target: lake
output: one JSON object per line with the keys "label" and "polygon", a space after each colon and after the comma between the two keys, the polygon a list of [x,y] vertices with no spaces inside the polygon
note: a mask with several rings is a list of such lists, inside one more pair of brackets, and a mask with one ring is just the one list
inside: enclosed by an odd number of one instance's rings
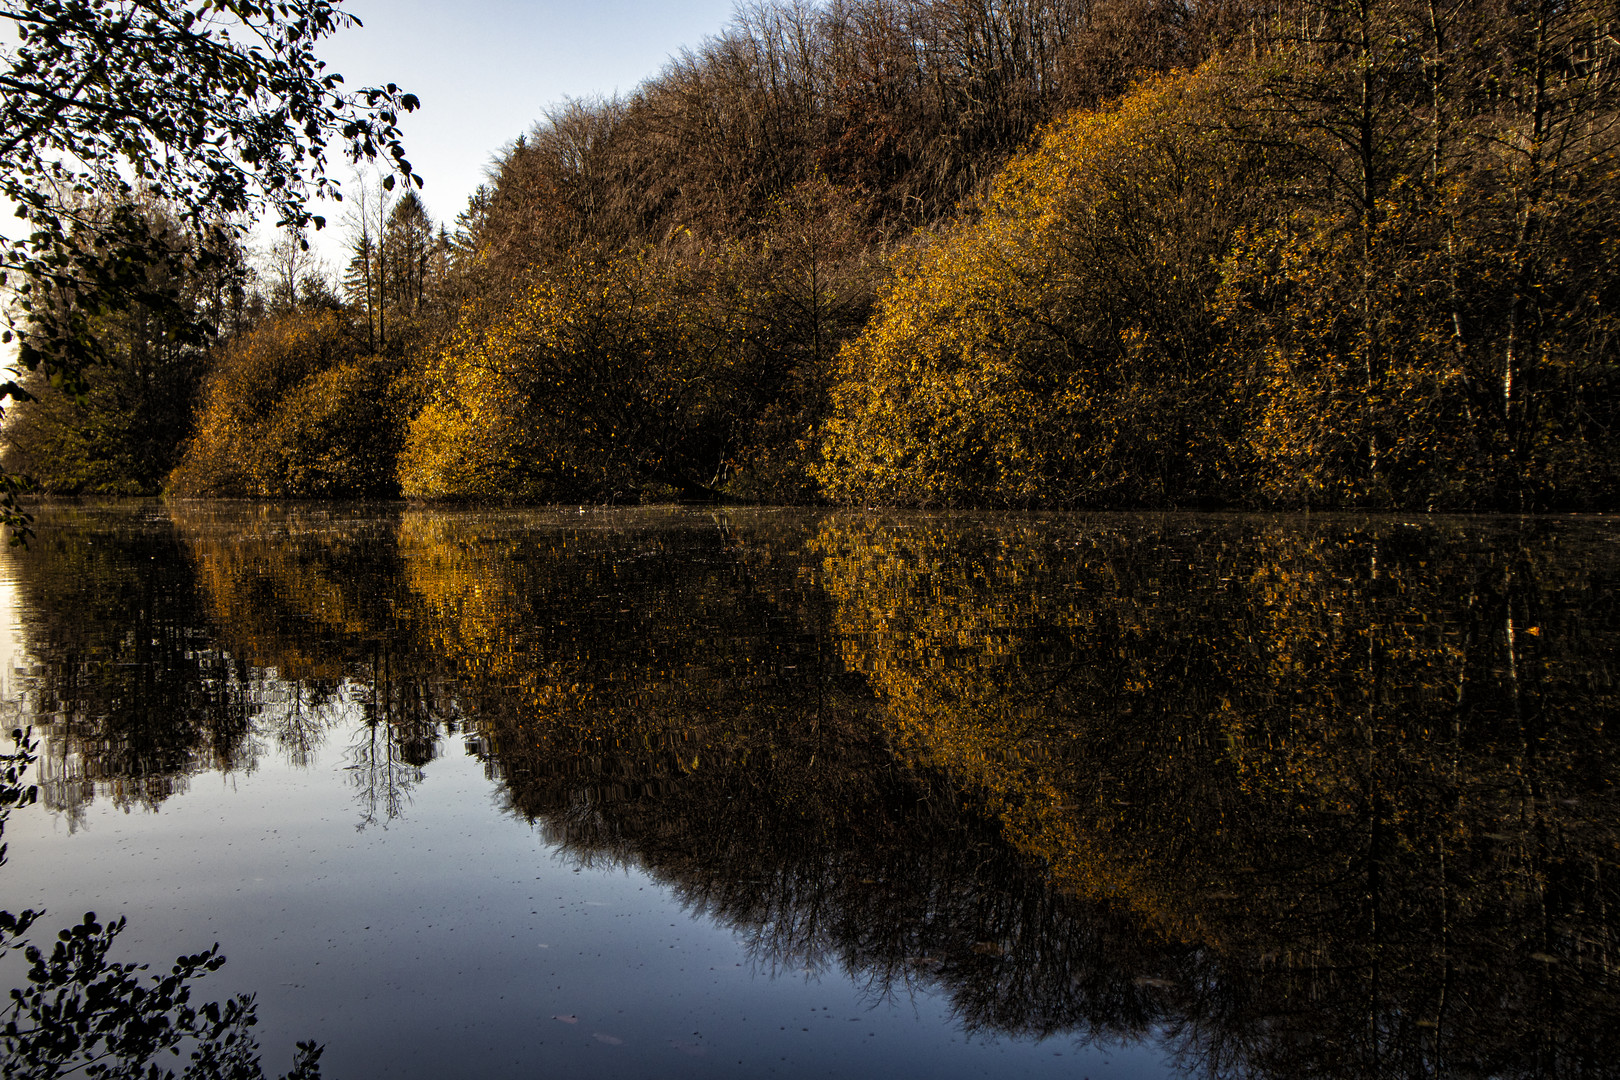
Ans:
{"label": "lake", "polygon": [[1620,1074],[1620,522],[1613,518],[906,514],[677,508],[441,511],[382,505],[176,503],[44,507],[30,549],[0,555],[7,726],[32,727],[38,799],[6,822],[0,906],[47,908],[31,935],[44,943],[87,911],[129,920],[113,952],[157,969],[217,942],[228,963],[195,984],[198,1001],[255,993],[266,1069],[287,1070],[297,1040],[320,1041],[327,1077],[968,1076],[1610,1076]]}

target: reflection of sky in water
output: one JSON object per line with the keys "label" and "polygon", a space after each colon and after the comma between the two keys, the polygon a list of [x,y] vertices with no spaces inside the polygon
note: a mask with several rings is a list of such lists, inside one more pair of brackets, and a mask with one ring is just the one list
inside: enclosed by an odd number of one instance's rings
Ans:
{"label": "reflection of sky in water", "polygon": [[88,910],[130,918],[122,944],[131,956],[155,961],[219,941],[230,962],[200,985],[207,997],[257,992],[266,1065],[280,1069],[297,1038],[325,1041],[324,1072],[332,1077],[482,1075],[646,1076],[885,1075],[896,1076],[1075,1075],[1078,1054],[1095,1075],[1159,1075],[1151,1052],[1116,1051],[1101,1074],[1101,1057],[1058,1038],[1036,1044],[966,1039],[933,993],[871,1001],[858,974],[758,971],[733,933],[682,911],[667,888],[632,867],[585,867],[546,848],[534,830],[502,809],[482,764],[456,746],[428,765],[405,813],[382,826],[361,828],[349,748],[366,737],[352,713],[338,721],[302,770],[278,753],[261,755],[252,773],[201,774],[154,813],[95,800],[70,836],[62,817],[35,808],[8,825],[7,902],[46,907],[58,919]]}
{"label": "reflection of sky in water", "polygon": [[[21,616],[39,656],[7,693],[41,710],[43,800],[10,823],[4,904],[129,916],[128,955],[154,961],[219,941],[230,963],[201,987],[208,997],[257,992],[269,1064],[284,1068],[295,1038],[325,1041],[327,1075],[1164,1075],[1164,1052],[1079,1047],[1086,1029],[1149,1032],[1181,1058],[1290,1075],[1379,1075],[1392,1054],[1429,1055],[1440,1020],[1458,1025],[1449,1053],[1499,1060],[1602,1030],[1615,979],[1593,944],[1617,941],[1606,862],[1616,832],[1607,659],[1620,632],[1608,523],[1408,522],[1182,516],[903,518],[656,511],[563,516],[189,506],[125,521],[114,511],[80,513],[25,562],[1,555],[0,631],[41,597],[72,600]],[[1066,1031],[1042,1042],[964,1032]],[[1441,906],[1458,922],[1450,938],[1433,934]]]}
{"label": "reflection of sky in water", "polygon": [[[162,774],[158,796],[142,799],[138,782],[83,776],[84,754],[45,742],[42,803],[15,814],[6,829],[11,859],[0,873],[5,905],[44,907],[46,933],[88,911],[130,919],[117,956],[165,967],[168,959],[218,942],[229,962],[196,988],[200,1001],[256,993],[267,1071],[284,1070],[296,1039],[325,1043],[327,1076],[751,1076],[887,1075],[892,1077],[1163,1075],[1159,1054],[1149,1049],[1082,1049],[1068,1036],[1037,1041],[964,1035],[946,997],[922,983],[876,990],[868,972],[794,970],[708,915],[693,916],[667,885],[638,868],[562,852],[510,809],[510,798],[456,730],[443,734],[434,760],[412,766],[365,716],[370,687],[347,678],[314,694],[270,668],[248,668],[231,690],[252,707],[251,730],[224,772],[202,759]],[[0,555],[0,674],[10,715],[28,690],[10,561]]]}

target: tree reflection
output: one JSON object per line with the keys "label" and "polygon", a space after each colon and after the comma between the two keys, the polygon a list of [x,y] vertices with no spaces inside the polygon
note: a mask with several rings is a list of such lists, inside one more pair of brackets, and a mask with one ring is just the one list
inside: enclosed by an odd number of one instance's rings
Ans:
{"label": "tree reflection", "polygon": [[[636,863],[669,884],[692,910],[732,928],[763,970],[843,971],[880,998],[927,986],[947,995],[969,1031],[1100,1040],[1164,1039],[1188,1070],[1209,1076],[1614,1075],[1620,1060],[1615,713],[1612,659],[1620,633],[1609,525],[1563,521],[817,515],[665,511],[424,513],[309,507],[176,510],[178,537],[104,542],[90,520],[21,575],[34,596],[100,574],[116,596],[98,608],[86,586],[80,619],[37,614],[27,629],[41,659],[39,709],[96,718],[72,749],[121,784],[249,760],[263,739],[303,761],[341,715],[354,732],[346,759],[365,825],[396,819],[452,734],[481,758],[509,808],[578,861]],[[161,543],[186,557],[162,572],[137,567]]]}
{"label": "tree reflection", "polygon": [[259,707],[255,720],[255,729],[272,740],[294,766],[302,768],[310,765],[316,752],[324,743],[328,732],[341,722],[341,697],[337,688],[276,679],[262,675],[255,681],[262,688],[255,692],[255,702]]}
{"label": "tree reflection", "polygon": [[1606,536],[1577,524],[1537,523],[1507,528],[1329,521],[1307,526],[1173,518],[1146,539],[1111,526],[986,528],[964,545],[958,525],[862,520],[829,523],[816,542],[849,663],[869,673],[888,727],[908,758],[940,768],[983,796],[1010,840],[1076,894],[1119,897],[1163,935],[1208,944],[1220,977],[1176,984],[1173,1030],[1188,1061],[1217,1074],[1240,1069],[1282,1075],[1605,1070],[1615,1059],[1614,899],[1614,692],[1606,670],[1618,628]]}
{"label": "tree reflection", "polygon": [[22,682],[25,711],[42,738],[37,770],[43,803],[74,821],[98,789],[120,806],[154,806],[185,786],[190,776],[206,768],[227,771],[253,767],[253,750],[248,736],[255,707],[248,699],[244,669],[213,643],[194,583],[166,522],[153,516],[119,517],[120,528],[109,529],[106,515],[93,509],[55,512],[31,549],[9,554],[18,597],[19,622],[34,666]]}
{"label": "tree reflection", "polygon": [[423,777],[421,768],[404,760],[398,740],[387,725],[372,721],[359,726],[345,754],[348,763],[344,767],[356,792],[361,812],[360,829],[380,822],[384,825],[402,816],[413,790]]}
{"label": "tree reflection", "polygon": [[376,647],[372,652],[370,685],[356,688],[363,722],[357,726],[345,754],[347,771],[361,809],[360,828],[401,818],[416,786],[424,779],[423,768],[439,755],[442,735],[455,733],[458,725],[444,694],[433,692],[437,684],[421,681],[408,661],[404,664],[395,652]]}
{"label": "tree reflection", "polygon": [[612,529],[475,530],[438,518],[401,523],[427,632],[460,672],[468,706],[513,806],[582,860],[632,860],[670,881],[692,907],[732,925],[766,968],[839,967],[884,994],[924,981],[947,990],[967,1027],[1119,1039],[1163,1033],[1190,1067],[1211,1074],[1602,1073],[1614,1059],[1614,944],[1612,691],[1604,674],[1620,620],[1608,600],[1613,569],[1578,525],[1480,526],[1168,519],[1147,530],[1121,520],[827,519],[813,535],[736,518]]}
{"label": "tree reflection", "polygon": [[752,532],[727,522],[650,521],[635,529],[543,529],[493,542],[436,517],[422,519],[407,563],[429,604],[422,623],[469,672],[462,683],[491,773],[502,781],[512,810],[539,824],[546,839],[584,864],[634,862],[669,884],[695,914],[716,918],[743,939],[762,970],[846,971],[878,998],[935,985],[949,993],[966,1028],[1041,1036],[1084,1028],[1107,1039],[1140,1036],[1164,1013],[1149,982],[1187,948],[1132,934],[1130,916],[1059,893],[943,775],[898,760],[864,680],[844,669],[824,639],[826,604],[805,589],[794,552],[808,535]]}
{"label": "tree reflection", "polygon": [[227,504],[180,504],[173,516],[197,573],[210,615],[226,647],[263,671],[272,672],[290,688],[281,708],[265,716],[260,729],[273,736],[295,764],[302,764],[344,716],[361,720],[343,754],[360,811],[359,827],[392,821],[404,813],[425,766],[437,755],[441,735],[456,732],[457,705],[431,653],[418,649],[408,633],[411,607],[398,560],[395,512],[358,505],[271,506]]}

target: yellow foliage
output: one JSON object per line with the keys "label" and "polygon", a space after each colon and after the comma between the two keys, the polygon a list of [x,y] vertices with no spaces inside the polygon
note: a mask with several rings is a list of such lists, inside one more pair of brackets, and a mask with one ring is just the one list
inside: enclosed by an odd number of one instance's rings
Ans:
{"label": "yellow foliage", "polygon": [[1076,113],[1050,127],[1037,147],[1015,159],[999,178],[977,221],[959,223],[899,266],[868,329],[842,352],[817,478],[834,499],[896,501],[921,504],[991,503],[1013,505],[1173,501],[1193,488],[1209,494],[1233,471],[1232,376],[1212,362],[1217,328],[1212,304],[1217,263],[1243,204],[1244,160],[1201,121],[1221,87],[1214,73],[1201,72],[1146,84],[1105,111]]}
{"label": "yellow foliage", "polygon": [[417,497],[501,497],[537,501],[577,498],[633,498],[653,488],[700,486],[721,462],[732,420],[728,399],[741,381],[741,308],[726,297],[722,269],[697,262],[679,263],[644,252],[580,259],[538,274],[514,300],[494,310],[474,305],[464,312],[454,339],[430,366],[427,404],[410,425],[398,472],[405,495]]}
{"label": "yellow foliage", "polygon": [[184,496],[322,497],[393,494],[393,461],[400,423],[392,366],[386,358],[361,355],[361,342],[340,311],[300,309],[274,316],[225,345],[200,401],[195,434],[168,483],[169,494]]}

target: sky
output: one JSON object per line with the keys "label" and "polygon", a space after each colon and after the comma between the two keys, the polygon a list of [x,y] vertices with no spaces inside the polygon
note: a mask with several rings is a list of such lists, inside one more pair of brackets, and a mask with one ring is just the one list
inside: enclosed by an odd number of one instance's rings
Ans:
{"label": "sky", "polygon": [[[363,27],[339,32],[325,42],[319,53],[351,89],[393,82],[422,99],[421,109],[403,119],[407,157],[425,180],[420,194],[434,220],[452,225],[497,153],[566,99],[627,93],[660,71],[673,56],[719,33],[731,20],[735,0],[456,0],[344,0],[341,9],[361,19]],[[312,244],[334,270],[343,262],[342,208],[325,211],[330,223]],[[346,181],[348,164],[338,163],[333,174]]]}
{"label": "sky", "polygon": [[[419,193],[434,220],[451,226],[499,152],[565,100],[626,93],[660,72],[671,58],[721,32],[731,22],[736,0],[341,0],[341,9],[363,23],[327,38],[317,52],[352,90],[392,82],[421,98],[421,109],[402,118],[408,160],[425,181]],[[327,228],[309,237],[314,253],[334,275],[346,262],[342,206],[312,206],[329,220]],[[349,186],[351,167],[341,158],[331,163],[333,177]],[[260,226],[249,241],[267,248],[274,231]],[[14,345],[0,346],[0,369],[14,359]],[[0,213],[0,233],[11,236],[15,223]]]}

